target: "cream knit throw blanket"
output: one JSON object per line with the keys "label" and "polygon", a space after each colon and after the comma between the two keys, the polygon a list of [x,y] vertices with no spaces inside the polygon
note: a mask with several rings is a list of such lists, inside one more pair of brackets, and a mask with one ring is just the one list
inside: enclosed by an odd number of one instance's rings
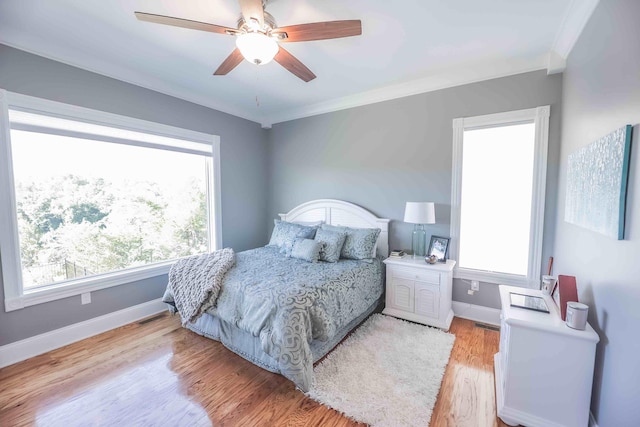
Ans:
{"label": "cream knit throw blanket", "polygon": [[187,323],[196,321],[204,312],[215,304],[226,272],[235,264],[235,254],[233,249],[225,248],[208,254],[192,256],[178,261],[170,268],[168,289],[171,293],[181,317],[183,326]]}

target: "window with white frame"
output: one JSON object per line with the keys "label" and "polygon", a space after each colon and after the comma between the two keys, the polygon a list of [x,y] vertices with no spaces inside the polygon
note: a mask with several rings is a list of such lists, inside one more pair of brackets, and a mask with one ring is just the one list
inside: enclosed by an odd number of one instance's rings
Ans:
{"label": "window with white frame", "polygon": [[454,133],[452,195],[451,256],[457,260],[455,277],[504,284],[537,287],[540,275],[545,193],[549,106],[467,118],[460,118],[453,121]]}
{"label": "window with white frame", "polygon": [[0,96],[0,171],[0,193],[3,203],[0,213],[1,234],[0,244],[6,311],[166,273],[172,261],[178,258],[210,251],[219,247],[219,178],[219,138],[215,136],[1,91]]}

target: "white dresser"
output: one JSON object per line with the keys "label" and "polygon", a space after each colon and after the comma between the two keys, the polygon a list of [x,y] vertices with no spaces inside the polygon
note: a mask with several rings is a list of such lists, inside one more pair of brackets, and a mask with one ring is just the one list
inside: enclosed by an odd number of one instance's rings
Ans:
{"label": "white dresser", "polygon": [[456,261],[449,260],[445,263],[427,264],[423,258],[414,260],[410,255],[400,258],[387,258],[384,262],[386,266],[386,300],[384,314],[448,330],[453,318],[452,303],[452,271]]}
{"label": "white dresser", "polygon": [[[599,337],[589,324],[584,331],[571,329],[565,324],[551,298],[538,290],[500,285],[502,309],[499,353],[494,356],[497,412],[499,417],[508,425],[521,424],[530,427],[555,427],[565,426],[586,427],[588,423],[596,347]],[[543,297],[550,311],[545,313],[510,306],[510,292]]]}

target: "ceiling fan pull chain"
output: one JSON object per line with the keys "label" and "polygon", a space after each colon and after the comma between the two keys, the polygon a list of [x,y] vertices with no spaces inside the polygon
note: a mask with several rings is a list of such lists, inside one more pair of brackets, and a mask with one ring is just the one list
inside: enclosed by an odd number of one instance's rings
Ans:
{"label": "ceiling fan pull chain", "polygon": [[260,87],[259,82],[259,67],[255,67],[255,76],[256,74],[255,83],[255,88],[256,94],[255,98],[256,102],[256,106],[258,109],[259,110],[260,109],[259,90]]}

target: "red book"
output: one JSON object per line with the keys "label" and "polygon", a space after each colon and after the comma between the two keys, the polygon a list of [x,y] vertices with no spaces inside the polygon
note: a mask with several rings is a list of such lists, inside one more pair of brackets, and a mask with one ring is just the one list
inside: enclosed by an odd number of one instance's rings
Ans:
{"label": "red book", "polygon": [[570,276],[558,275],[558,282],[559,304],[561,315],[562,320],[566,320],[567,303],[573,301],[578,303],[578,298],[576,280],[575,276]]}

